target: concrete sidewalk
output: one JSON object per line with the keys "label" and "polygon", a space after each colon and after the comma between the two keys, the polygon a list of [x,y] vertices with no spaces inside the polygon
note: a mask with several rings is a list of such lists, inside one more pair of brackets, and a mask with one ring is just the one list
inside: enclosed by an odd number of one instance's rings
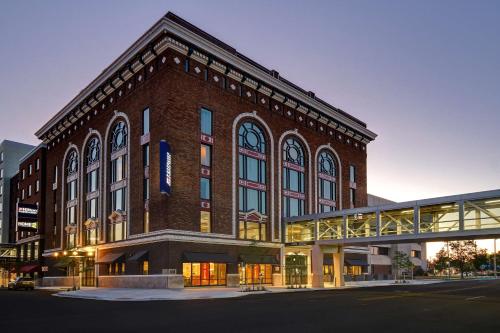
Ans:
{"label": "concrete sidewalk", "polygon": [[443,282],[445,280],[413,280],[405,284],[395,284],[393,279],[383,281],[371,281],[347,282],[345,287],[338,288],[334,288],[326,283],[325,288],[312,288],[292,289],[284,287],[278,287],[268,286],[265,291],[242,292],[239,288],[213,287],[189,288],[176,290],[170,289],[141,289],[119,288],[85,288],[75,291],[60,291],[54,295],[60,297],[87,299],[110,301],[147,301],[170,300],[218,299],[223,298],[232,298],[265,293],[276,293],[299,292],[325,290],[343,290],[348,289],[396,285],[400,286],[419,285],[437,283]]}

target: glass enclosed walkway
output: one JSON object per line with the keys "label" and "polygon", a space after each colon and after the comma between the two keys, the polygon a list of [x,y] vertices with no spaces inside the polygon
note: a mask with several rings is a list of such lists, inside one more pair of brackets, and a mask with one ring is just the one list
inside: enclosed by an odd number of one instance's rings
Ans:
{"label": "glass enclosed walkway", "polygon": [[286,226],[285,241],[288,245],[313,243],[324,245],[376,244],[378,243],[426,241],[468,238],[490,238],[500,235],[500,190],[459,195],[406,202],[380,206],[358,208],[286,219]]}

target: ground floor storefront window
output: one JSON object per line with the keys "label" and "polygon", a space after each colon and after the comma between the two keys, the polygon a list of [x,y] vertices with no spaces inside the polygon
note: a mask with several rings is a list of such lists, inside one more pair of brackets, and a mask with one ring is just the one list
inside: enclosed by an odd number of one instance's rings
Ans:
{"label": "ground floor storefront window", "polygon": [[245,264],[239,263],[238,267],[240,279],[240,284],[246,285],[257,284],[272,284],[272,264]]}
{"label": "ground floor storefront window", "polygon": [[227,268],[225,263],[196,263],[183,263],[183,270],[184,284],[186,287],[199,286],[222,286],[226,285]]}
{"label": "ground floor storefront window", "polygon": [[307,257],[302,255],[287,255],[285,258],[285,283],[288,285],[302,285],[307,284],[307,279],[308,275],[307,268]]}
{"label": "ground floor storefront window", "polygon": [[333,278],[334,276],[333,265],[323,265],[323,268],[324,282],[333,282],[334,279]]}
{"label": "ground floor storefront window", "polygon": [[348,265],[344,266],[344,274],[347,275],[355,276],[362,275],[363,273],[363,267],[361,266],[346,266]]}

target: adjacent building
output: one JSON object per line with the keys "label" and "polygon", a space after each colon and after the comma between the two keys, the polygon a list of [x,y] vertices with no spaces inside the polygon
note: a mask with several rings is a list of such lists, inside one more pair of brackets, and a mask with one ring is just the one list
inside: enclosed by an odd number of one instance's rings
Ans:
{"label": "adjacent building", "polygon": [[11,237],[11,233],[9,229],[9,223],[11,218],[10,213],[10,204],[11,200],[10,195],[10,178],[18,172],[20,159],[34,147],[23,143],[5,140],[0,143],[0,243],[8,243],[12,241]]}
{"label": "adjacent building", "polygon": [[[36,133],[46,146],[45,169],[47,186],[42,186],[38,201],[44,233],[44,282],[69,285],[72,275],[78,274],[81,285],[118,286],[150,286],[156,282],[147,276],[161,274],[180,277],[183,286],[201,286],[250,284],[254,283],[281,284],[293,279],[300,283],[307,282],[311,265],[299,246],[288,249],[284,247],[285,231],[281,218],[367,205],[366,180],[367,144],[377,137],[363,122],[283,78],[277,71],[268,69],[241,54],[231,47],[169,12],[142,36]],[[43,244],[37,233],[17,237],[20,245]],[[20,189],[26,192],[32,182],[27,180],[24,185],[20,180]],[[352,257],[353,266],[360,262]]]}

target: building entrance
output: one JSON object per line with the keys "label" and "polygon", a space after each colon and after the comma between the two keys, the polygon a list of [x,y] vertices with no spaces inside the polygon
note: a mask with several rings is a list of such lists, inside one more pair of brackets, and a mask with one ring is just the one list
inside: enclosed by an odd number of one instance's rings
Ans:
{"label": "building entrance", "polygon": [[306,285],[308,276],[307,267],[307,257],[302,255],[287,255],[285,258],[285,283],[288,285]]}

